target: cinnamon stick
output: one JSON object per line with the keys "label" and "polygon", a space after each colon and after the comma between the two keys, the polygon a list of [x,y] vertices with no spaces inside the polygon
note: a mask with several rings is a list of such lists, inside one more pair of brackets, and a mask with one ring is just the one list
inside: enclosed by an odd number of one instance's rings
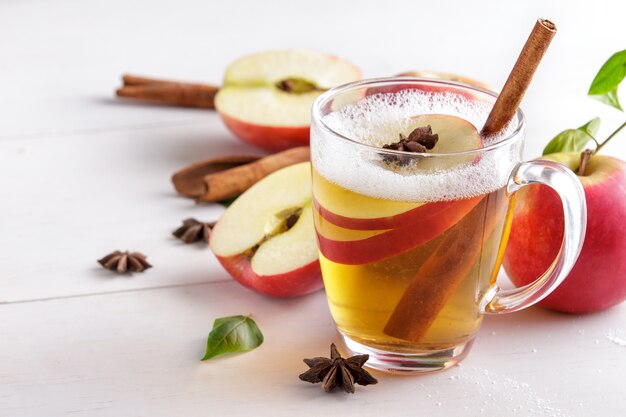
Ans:
{"label": "cinnamon stick", "polygon": [[527,90],[539,64],[556,33],[556,25],[547,19],[538,19],[518,58],[481,131],[481,136],[486,137],[497,133],[504,129],[513,118]]}
{"label": "cinnamon stick", "polygon": [[122,74],[123,86],[133,86],[151,84],[174,84],[179,83],[178,81],[158,79],[148,77],[129,74]]}
{"label": "cinnamon stick", "polygon": [[116,91],[117,97],[130,98],[164,104],[188,107],[215,109],[214,98],[220,87],[206,84],[181,82],[154,79],[140,76],[126,74],[122,77],[124,85]]}
{"label": "cinnamon stick", "polygon": [[195,198],[199,197],[207,192],[207,186],[204,180],[205,177],[215,173],[226,171],[230,169],[257,161],[262,156],[235,155],[237,156],[225,156],[208,159],[190,165],[175,173],[172,178],[173,185],[179,194],[188,197]]}
{"label": "cinnamon stick", "polygon": [[409,284],[382,332],[387,335],[412,342],[418,342],[423,338],[450,297],[458,287],[469,275],[480,258],[485,243],[506,211],[506,204],[498,200],[505,197],[500,193],[494,193],[486,197],[456,225],[444,234],[435,250],[419,269],[415,277]]}
{"label": "cinnamon stick", "polygon": [[[490,236],[503,213],[490,213],[489,196],[453,228],[447,232],[439,247],[419,269],[415,279],[410,283],[384,329],[385,334],[402,339],[417,342],[424,336],[443,307],[461,282],[465,279],[479,259],[484,241]],[[540,62],[556,32],[556,26],[547,19],[538,19],[485,124],[481,131],[482,136],[489,136],[499,132],[512,120]],[[484,225],[483,231],[475,230],[478,225]],[[481,213],[485,215],[484,222],[480,219]]]}
{"label": "cinnamon stick", "polygon": [[310,161],[309,147],[297,147],[265,157],[229,157],[215,158],[193,164],[175,173],[172,179],[177,192],[185,196],[194,197],[199,202],[213,202],[225,200],[238,196],[264,177],[279,169],[296,163]]}

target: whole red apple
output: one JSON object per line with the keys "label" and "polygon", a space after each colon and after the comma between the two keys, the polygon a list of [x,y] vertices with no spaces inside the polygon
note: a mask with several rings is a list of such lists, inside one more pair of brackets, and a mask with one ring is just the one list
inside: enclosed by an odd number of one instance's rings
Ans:
{"label": "whole red apple", "polygon": [[[547,308],[568,313],[586,313],[600,311],[615,305],[626,299],[626,162],[609,156],[595,155],[590,159],[584,175],[579,177],[585,192],[588,216],[586,236],[582,251],[574,267],[564,282],[539,304]],[[546,186],[532,185],[519,191],[509,240],[504,259],[504,268],[515,285],[520,286],[530,283],[546,270],[554,259],[561,245],[564,223],[561,203],[556,193]],[[561,163],[576,172],[580,163],[580,153],[556,153],[541,158]]]}

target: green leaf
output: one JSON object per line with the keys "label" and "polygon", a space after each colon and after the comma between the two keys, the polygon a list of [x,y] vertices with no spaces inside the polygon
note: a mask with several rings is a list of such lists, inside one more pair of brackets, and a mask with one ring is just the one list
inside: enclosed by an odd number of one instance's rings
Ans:
{"label": "green leaf", "polygon": [[600,126],[601,118],[595,118],[577,129],[568,129],[557,134],[548,144],[543,151],[543,155],[561,152],[581,152],[586,149],[590,141],[595,141],[595,136]]}
{"label": "green leaf", "polygon": [[626,76],[626,50],[623,50],[610,57],[601,68],[589,87],[588,95],[593,97],[604,103],[623,111],[618,99],[617,92],[618,86]]}
{"label": "green leaf", "polygon": [[207,360],[216,356],[227,353],[250,351],[263,344],[263,335],[253,319],[248,316],[234,316],[219,318],[214,321],[213,328],[208,336],[206,352],[202,360]]}
{"label": "green leaf", "polygon": [[578,130],[582,131],[592,138],[593,139],[595,139],[595,137],[600,127],[601,121],[600,117],[596,117],[577,129]]}

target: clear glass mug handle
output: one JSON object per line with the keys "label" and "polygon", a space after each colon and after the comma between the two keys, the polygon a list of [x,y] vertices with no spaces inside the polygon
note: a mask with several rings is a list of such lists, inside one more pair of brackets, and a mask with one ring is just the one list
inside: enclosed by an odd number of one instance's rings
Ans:
{"label": "clear glass mug handle", "polygon": [[564,235],[560,250],[556,258],[546,272],[531,283],[523,287],[507,290],[502,289],[496,284],[486,293],[482,300],[481,307],[482,312],[488,314],[498,314],[514,312],[530,306],[538,302],[550,294],[568,275],[575,263],[582,248],[586,229],[586,204],[584,191],[580,182],[572,171],[562,165],[548,161],[531,161],[520,163],[510,176],[507,188],[509,194],[514,193],[526,185],[535,184],[542,184],[553,188],[558,194],[563,204],[564,216]]}

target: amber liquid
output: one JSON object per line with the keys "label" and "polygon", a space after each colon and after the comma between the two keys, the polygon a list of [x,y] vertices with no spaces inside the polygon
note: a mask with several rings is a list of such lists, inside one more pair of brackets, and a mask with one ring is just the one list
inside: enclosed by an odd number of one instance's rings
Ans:
{"label": "amber liquid", "polygon": [[428,352],[457,346],[473,338],[481,322],[480,303],[482,296],[495,281],[507,233],[505,229],[509,200],[503,189],[466,199],[443,202],[402,202],[374,198],[353,192],[331,182],[313,170],[314,217],[320,250],[320,261],[330,310],[339,330],[355,341],[371,347],[394,352]]}

